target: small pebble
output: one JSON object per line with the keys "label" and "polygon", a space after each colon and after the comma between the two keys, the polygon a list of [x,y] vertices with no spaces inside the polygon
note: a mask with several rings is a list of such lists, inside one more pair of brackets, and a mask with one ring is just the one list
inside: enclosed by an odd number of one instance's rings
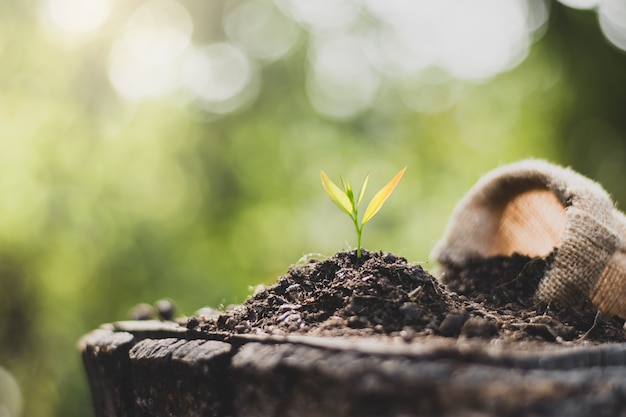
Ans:
{"label": "small pebble", "polygon": [[454,313],[448,313],[440,325],[438,329],[442,336],[451,337],[458,336],[466,320],[466,313],[452,312]]}
{"label": "small pebble", "polygon": [[169,299],[161,299],[155,302],[155,306],[158,312],[159,318],[167,321],[171,320],[174,316],[176,308],[174,302]]}
{"label": "small pebble", "polygon": [[409,328],[404,328],[400,333],[400,335],[405,342],[411,342],[415,337],[415,332],[413,329]]}
{"label": "small pebble", "polygon": [[397,257],[392,254],[388,253],[385,253],[383,256],[383,261],[385,261],[387,263],[394,263],[397,259]]}
{"label": "small pebble", "polygon": [[493,336],[497,335],[498,331],[496,323],[494,321],[485,319],[481,317],[470,317],[463,325],[461,331],[461,335],[470,338],[483,338],[487,339]]}
{"label": "small pebble", "polygon": [[140,303],[132,308],[129,312],[129,316],[131,320],[151,320],[156,319],[157,315],[156,308],[146,303]]}
{"label": "small pebble", "polygon": [[400,311],[403,315],[404,322],[415,322],[419,320],[423,315],[423,311],[417,303],[411,302],[404,302],[400,307]]}
{"label": "small pebble", "polygon": [[191,330],[196,328],[199,324],[200,323],[197,317],[190,317],[187,322],[187,326],[186,324],[187,329]]}
{"label": "small pebble", "polygon": [[251,325],[249,321],[247,320],[240,323],[235,326],[235,331],[238,333],[247,333],[250,331]]}
{"label": "small pebble", "polygon": [[354,315],[355,316],[350,316],[347,320],[347,326],[354,329],[366,327],[368,323],[366,318]]}
{"label": "small pebble", "polygon": [[234,330],[238,323],[237,319],[233,318],[234,317],[230,317],[226,319],[225,324],[225,328],[229,329],[230,330]]}

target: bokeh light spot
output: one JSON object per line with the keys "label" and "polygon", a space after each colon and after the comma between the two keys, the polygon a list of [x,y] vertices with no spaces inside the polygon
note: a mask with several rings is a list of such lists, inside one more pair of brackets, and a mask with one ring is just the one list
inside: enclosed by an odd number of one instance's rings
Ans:
{"label": "bokeh light spot", "polygon": [[179,85],[179,58],[189,46],[193,29],[192,20],[187,10],[180,3],[170,0],[151,0],[138,8],[128,21],[125,32],[114,44],[111,51],[109,63],[109,77],[116,90],[125,97],[133,99],[163,95],[174,91]]}
{"label": "bokeh light spot", "polygon": [[11,374],[0,366],[0,416],[5,417],[20,417],[22,414],[22,396],[21,391],[17,383]]}
{"label": "bokeh light spot", "polygon": [[583,10],[596,8],[600,4],[602,0],[559,0],[559,2],[569,7]]}
{"label": "bokeh light spot", "polygon": [[484,80],[492,77],[515,66],[527,55],[533,34],[544,29],[549,14],[545,2],[521,0],[514,1],[482,0],[469,3],[462,0],[434,1],[423,1],[393,0],[382,2],[373,0],[365,2],[369,13],[382,22],[382,31],[376,36],[378,53],[375,57],[376,66],[386,73],[394,74],[418,71],[432,65],[440,67],[456,78],[466,80]]}
{"label": "bokeh light spot", "polygon": [[474,2],[456,1],[453,7],[454,13],[442,18],[442,67],[454,76],[463,79],[487,79],[509,68],[512,64],[520,61],[520,56],[527,53],[529,40],[524,14],[519,2],[512,1],[504,2],[497,0],[483,0]]}
{"label": "bokeh light spot", "polygon": [[92,31],[100,27],[109,17],[111,10],[110,0],[92,0],[88,1],[80,0],[47,0],[47,9],[52,22],[61,29],[67,32],[79,34]]}
{"label": "bokeh light spot", "polygon": [[241,106],[251,99],[251,95],[256,95],[256,89],[251,86],[253,79],[253,64],[243,52],[231,44],[225,43],[217,43],[198,49],[191,52],[184,62],[183,75],[185,85],[190,91],[207,110],[218,113],[226,113],[232,111]]}
{"label": "bokeh light spot", "polygon": [[292,51],[297,42],[299,37],[299,28],[295,23],[280,12],[273,4],[266,1],[249,1],[237,5],[233,10],[226,14],[224,21],[225,30],[231,42],[244,50],[250,57],[266,61],[276,61]]}
{"label": "bokeh light spot", "polygon": [[361,0],[356,0],[275,0],[277,5],[284,13],[313,31],[321,31],[345,28],[355,21],[358,16],[361,9]]}
{"label": "bokeh light spot", "polygon": [[130,18],[124,35],[121,40],[126,46],[131,54],[152,65],[168,63],[181,54],[189,44],[193,28],[193,24],[189,13],[180,3],[169,0],[151,0],[137,9]]}
{"label": "bokeh light spot", "polygon": [[410,108],[421,113],[432,114],[440,113],[452,107],[457,101],[463,89],[463,85],[460,81],[451,79],[449,77],[434,70],[430,70],[428,75],[418,73],[413,76],[407,77],[400,80],[400,95],[404,103]]}
{"label": "bokeh light spot", "polygon": [[603,0],[600,4],[598,12],[598,16],[601,29],[606,38],[614,45],[620,49],[626,51],[626,3],[622,0]]}
{"label": "bokeh light spot", "polygon": [[370,106],[376,95],[380,82],[380,77],[371,66],[358,38],[347,35],[319,42],[312,48],[310,57],[311,65],[307,80],[307,91],[313,107],[319,112],[328,116],[338,118],[348,118],[354,116]]}
{"label": "bokeh light spot", "polygon": [[372,15],[383,23],[382,29],[377,35],[376,46],[382,59],[382,65],[376,65],[383,71],[391,74],[404,73],[421,70],[435,63],[439,56],[438,23],[434,18],[443,14],[441,2],[434,1],[389,0],[384,2],[373,0],[367,0],[365,4]]}

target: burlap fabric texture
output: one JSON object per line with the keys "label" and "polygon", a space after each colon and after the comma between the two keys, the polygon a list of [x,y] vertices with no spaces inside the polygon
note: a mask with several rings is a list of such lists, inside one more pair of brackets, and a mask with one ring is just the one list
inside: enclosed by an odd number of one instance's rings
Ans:
{"label": "burlap fabric texture", "polygon": [[530,256],[547,256],[556,248],[556,256],[541,281],[536,293],[536,301],[548,304],[557,301],[576,310],[587,299],[606,317],[619,316],[626,319],[626,216],[615,208],[610,196],[599,184],[571,170],[540,160],[525,160],[495,169],[481,178],[455,207],[442,239],[433,250],[432,256],[441,266],[444,275],[449,268],[462,269],[467,263],[497,255],[510,255],[518,253]]}

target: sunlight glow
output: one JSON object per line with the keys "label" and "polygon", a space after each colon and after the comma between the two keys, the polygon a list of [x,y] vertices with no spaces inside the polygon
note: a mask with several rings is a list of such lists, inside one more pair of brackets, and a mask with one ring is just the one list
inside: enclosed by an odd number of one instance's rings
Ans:
{"label": "sunlight glow", "polygon": [[614,45],[620,49],[626,52],[626,3],[622,0],[604,0],[599,4],[598,16],[601,29],[606,38]]}
{"label": "sunlight glow", "polygon": [[[357,13],[360,9],[347,7],[352,2],[340,2],[334,7],[340,7],[344,28],[318,32],[314,31],[309,53],[310,64],[307,76],[307,94],[316,111],[333,118],[350,118],[373,106],[382,93],[387,100],[399,100],[411,109],[425,113],[438,113],[453,107],[460,95],[464,81],[480,83],[517,66],[528,54],[531,44],[546,26],[549,12],[545,1],[515,0],[480,0],[469,2],[462,0],[364,0],[363,13],[369,14],[369,20],[357,24],[348,18],[347,10]],[[296,0],[279,0],[278,5],[290,5],[289,13],[309,26],[321,25],[316,19],[317,13],[304,14],[306,7]]]}
{"label": "sunlight glow", "polygon": [[296,23],[281,13],[273,4],[266,1],[253,0],[240,4],[226,15],[224,19],[224,28],[231,42],[241,48],[251,57],[269,62],[278,60],[293,50],[299,38],[299,29]]}
{"label": "sunlight glow", "polygon": [[1,367],[0,368],[0,416],[14,417],[18,417],[22,415],[23,404],[21,391],[15,379],[8,371]]}
{"label": "sunlight glow", "polygon": [[519,63],[528,52],[529,44],[529,35],[526,25],[526,17],[522,8],[520,2],[503,2],[499,0],[483,0],[470,2],[462,1],[456,1],[454,14],[447,14],[442,20],[442,30],[440,34],[442,67],[454,76],[463,79],[487,79]]}
{"label": "sunlight glow", "polygon": [[559,0],[559,2],[567,6],[572,8],[585,10],[588,9],[593,9],[599,6],[602,0]]}
{"label": "sunlight glow", "polygon": [[276,4],[284,13],[303,25],[312,32],[345,28],[355,21],[359,14],[361,7],[362,0],[275,0]]}
{"label": "sunlight glow", "polygon": [[384,30],[377,34],[378,65],[384,72],[397,73],[417,71],[432,65],[438,66],[456,78],[468,80],[481,80],[490,78],[515,66],[527,55],[533,32],[545,26],[548,15],[545,2],[484,0],[468,2],[462,0],[430,1],[392,0],[387,1],[367,0],[366,4],[371,14],[385,23]]}
{"label": "sunlight glow", "polygon": [[92,0],[88,1],[78,0],[47,0],[47,9],[52,22],[61,29],[67,32],[78,34],[94,31],[99,28],[109,17],[111,10],[110,0]]}
{"label": "sunlight glow", "polygon": [[109,63],[109,77],[116,90],[125,97],[135,99],[164,95],[177,89],[179,85],[179,59],[190,45],[193,23],[188,12],[180,3],[170,0],[152,0],[145,3],[136,10],[128,21],[125,32],[114,44],[111,51]]}
{"label": "sunlight glow", "polygon": [[216,43],[203,48],[193,50],[186,58],[182,68],[183,79],[186,87],[205,109],[215,113],[226,113],[234,110],[244,105],[256,95],[258,89],[254,87],[254,65],[241,50],[228,43]]}
{"label": "sunlight glow", "polygon": [[318,40],[311,50],[311,67],[307,76],[307,91],[312,104],[318,112],[334,118],[345,118],[352,117],[368,107],[375,97],[380,81],[379,77],[369,63],[366,55],[361,46],[361,42],[358,38],[350,36],[344,36],[329,40]]}
{"label": "sunlight glow", "polygon": [[[528,55],[530,46],[545,30],[549,13],[547,0],[477,0],[469,3],[465,0],[273,0],[228,0],[224,6],[222,23],[226,40],[203,46],[192,45],[194,18],[178,0],[147,0],[132,12],[121,35],[114,40],[109,53],[108,75],[112,85],[124,97],[131,100],[159,97],[181,91],[186,92],[206,110],[223,113],[240,107],[258,93],[257,65],[265,65],[283,58],[298,46],[303,27],[311,33],[306,86],[309,99],[316,111],[332,118],[347,119],[369,109],[384,91],[388,98],[394,97],[411,110],[428,113],[445,111],[455,104],[465,82],[483,82],[515,67]],[[109,17],[112,0],[81,2],[77,0],[47,0],[53,21],[67,30],[79,31],[97,27]],[[620,45],[619,25],[611,18],[601,16],[601,22],[613,43]],[[67,23],[78,20],[82,25]],[[440,75],[433,81],[432,74]]]}
{"label": "sunlight glow", "polygon": [[433,69],[427,72],[417,73],[412,76],[404,77],[399,80],[399,93],[402,100],[408,107],[416,111],[427,114],[434,114],[442,112],[452,107],[458,100],[463,90],[463,84],[457,80],[451,78],[446,74]]}

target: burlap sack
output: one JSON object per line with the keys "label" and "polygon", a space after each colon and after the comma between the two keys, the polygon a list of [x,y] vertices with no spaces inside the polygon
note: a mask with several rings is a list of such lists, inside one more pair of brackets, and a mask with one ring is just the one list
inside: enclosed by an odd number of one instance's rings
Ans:
{"label": "burlap sack", "polygon": [[476,183],[454,209],[443,237],[433,250],[432,257],[441,265],[444,274],[448,268],[461,268],[469,262],[497,255],[510,255],[516,252],[531,256],[546,256],[558,247],[556,257],[542,279],[536,293],[537,301],[548,304],[554,300],[576,309],[588,298],[605,317],[616,315],[626,319],[626,217],[615,208],[610,197],[599,184],[571,170],[539,160],[526,160],[497,168],[487,174]]}

